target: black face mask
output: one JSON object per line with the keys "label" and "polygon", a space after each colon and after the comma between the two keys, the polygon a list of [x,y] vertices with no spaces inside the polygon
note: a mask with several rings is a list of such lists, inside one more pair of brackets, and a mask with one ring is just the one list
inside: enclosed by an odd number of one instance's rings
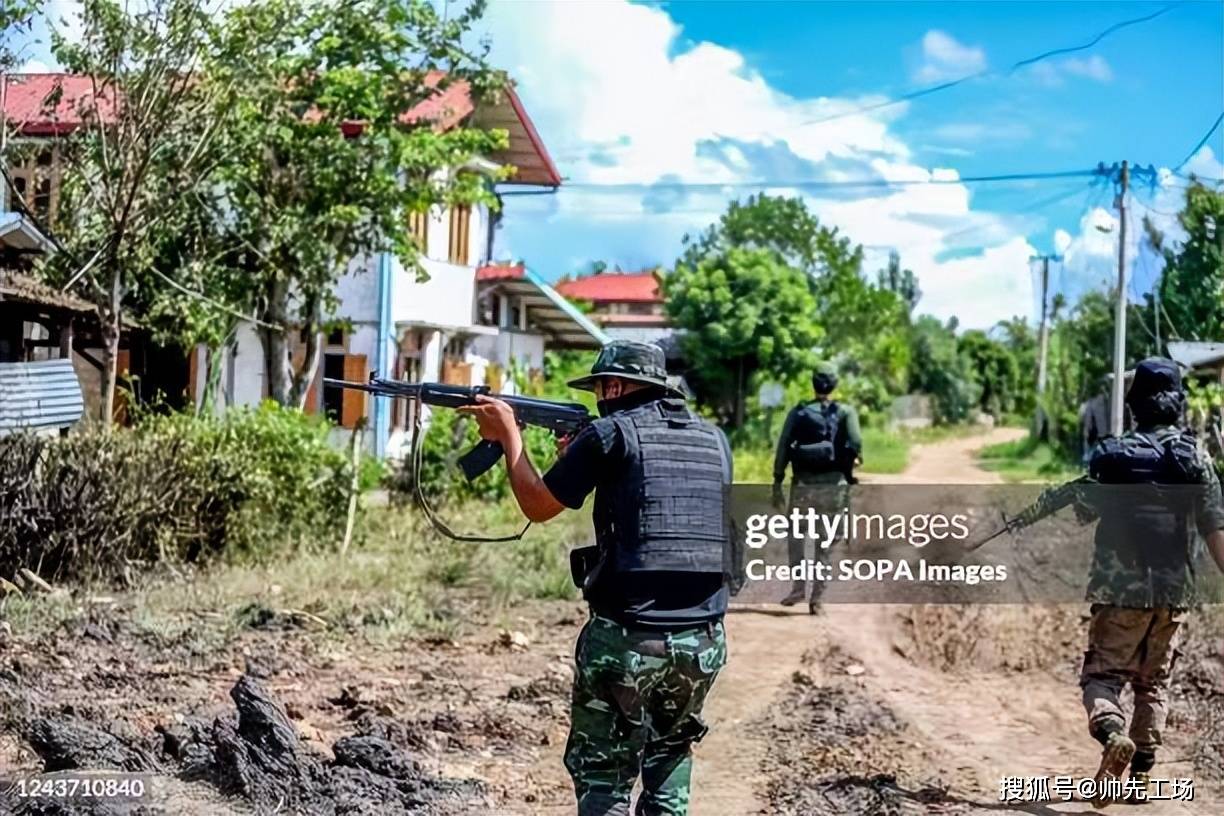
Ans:
{"label": "black face mask", "polygon": [[599,416],[606,417],[615,410],[614,404],[614,400],[605,399],[596,401],[596,408]]}

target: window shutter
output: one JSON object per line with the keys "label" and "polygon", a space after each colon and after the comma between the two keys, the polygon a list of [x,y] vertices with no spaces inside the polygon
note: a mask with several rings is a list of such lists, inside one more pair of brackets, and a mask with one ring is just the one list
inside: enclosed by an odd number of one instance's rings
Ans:
{"label": "window shutter", "polygon": [[[342,401],[340,423],[343,428],[355,428],[357,424],[366,414],[366,392],[353,389],[344,389]],[[353,382],[367,382],[369,375],[367,368],[367,356],[350,354],[344,356],[344,379]]]}
{"label": "window shutter", "polygon": [[421,255],[428,256],[428,241],[429,211],[413,211],[408,213],[408,229],[415,241]]}
{"label": "window shutter", "polygon": [[449,260],[453,263],[461,265],[468,265],[470,238],[471,206],[466,205],[454,205],[450,211]]}

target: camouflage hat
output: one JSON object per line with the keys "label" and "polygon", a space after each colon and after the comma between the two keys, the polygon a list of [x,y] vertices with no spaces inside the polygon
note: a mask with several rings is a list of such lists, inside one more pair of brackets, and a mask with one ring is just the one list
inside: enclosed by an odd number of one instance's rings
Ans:
{"label": "camouflage hat", "polygon": [[812,376],[813,387],[818,393],[825,394],[829,393],[836,388],[838,381],[837,370],[835,365],[829,361],[822,361],[817,363]]}
{"label": "camouflage hat", "polygon": [[591,391],[599,377],[612,376],[627,380],[658,386],[676,394],[675,389],[668,383],[664,351],[657,345],[617,339],[602,347],[589,375],[569,381],[568,386],[578,389]]}
{"label": "camouflage hat", "polygon": [[1126,398],[1132,402],[1144,400],[1159,394],[1170,393],[1180,393],[1182,389],[1182,380],[1180,367],[1177,363],[1166,358],[1152,357],[1144,360],[1136,365],[1132,382]]}

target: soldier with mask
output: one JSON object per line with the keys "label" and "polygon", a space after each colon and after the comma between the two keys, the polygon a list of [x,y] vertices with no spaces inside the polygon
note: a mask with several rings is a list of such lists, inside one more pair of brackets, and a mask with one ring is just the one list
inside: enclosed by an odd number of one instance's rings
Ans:
{"label": "soldier with mask", "polygon": [[[788,465],[793,469],[789,506],[810,506],[813,502],[830,505],[830,510],[840,510],[844,503],[844,486],[854,483],[853,467],[861,462],[862,440],[857,412],[851,407],[834,401],[831,396],[838,383],[835,365],[830,362],[820,362],[813,373],[814,399],[801,403],[788,413],[778,441],[773,470],[773,500],[775,507],[785,508],[782,486]],[[804,559],[805,539],[793,537],[789,542],[788,561],[793,568]],[[805,600],[806,582],[800,579],[793,582],[791,592],[780,602],[789,607]],[[813,587],[809,610],[815,613],[822,585],[818,581]],[[817,544],[817,558],[823,553]],[[840,485],[843,489],[829,489]]]}
{"label": "soldier with mask", "polygon": [[725,551],[729,540],[727,490],[731,482],[731,453],[722,431],[695,415],[667,382],[663,351],[653,345],[619,340],[603,347],[589,375],[569,384],[596,393],[600,417],[570,440],[551,469],[541,478],[527,456],[511,408],[494,398],[464,411],[477,417],[483,437],[503,444],[512,490],[524,514],[533,522],[547,521],[566,508],[578,509],[593,491],[596,544],[570,554],[576,581],[590,607],[590,618],[579,637],[565,764],[574,782],[580,816],[628,815],[632,790],[640,776],[642,787],[637,814],[680,816],[688,812],[693,746],[707,731],[700,714],[707,695],[727,657],[723,619],[728,601]]}
{"label": "soldier with mask", "polygon": [[[1096,781],[1121,780],[1128,769],[1136,799],[1145,795],[1167,717],[1165,697],[1186,609],[1195,603],[1198,529],[1220,569],[1224,571],[1224,510],[1217,473],[1191,433],[1180,427],[1186,402],[1177,363],[1159,357],[1139,362],[1126,400],[1137,426],[1120,437],[1104,437],[1089,458],[1089,476],[1099,484],[1133,487],[1093,488],[1091,507],[1101,518],[1095,533],[1095,550],[1088,595],[1093,604],[1081,684],[1091,734],[1104,748]],[[1128,727],[1120,699],[1128,682],[1134,693],[1133,713]],[[1112,798],[1099,793],[1093,804],[1104,808]]]}

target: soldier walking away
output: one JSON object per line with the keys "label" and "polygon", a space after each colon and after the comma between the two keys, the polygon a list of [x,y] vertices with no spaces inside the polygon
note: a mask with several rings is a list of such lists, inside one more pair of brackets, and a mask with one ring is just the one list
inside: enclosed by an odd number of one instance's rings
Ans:
{"label": "soldier walking away", "polygon": [[693,746],[708,730],[701,717],[703,703],[727,657],[723,619],[728,603],[726,556],[729,539],[727,491],[732,479],[730,449],[721,431],[694,414],[667,382],[663,352],[654,345],[619,340],[603,347],[589,375],[568,384],[596,393],[600,417],[568,442],[555,464],[542,478],[529,460],[509,406],[491,397],[464,411],[476,417],[483,437],[503,444],[512,489],[522,511],[533,523],[549,520],[566,508],[578,509],[593,491],[596,545],[571,552],[573,575],[590,607],[590,617],[579,636],[565,764],[574,782],[579,816],[628,815],[633,787],[640,776],[642,788],[635,812],[641,816],[681,816],[688,813]]}
{"label": "soldier walking away", "polygon": [[[838,511],[844,506],[846,495],[845,486],[856,483],[852,468],[861,463],[862,439],[857,413],[852,407],[834,401],[831,396],[838,383],[835,365],[829,362],[820,362],[813,373],[814,400],[799,404],[788,413],[777,444],[773,473],[773,504],[779,508],[786,508],[782,486],[788,464],[792,470],[789,507],[807,507],[814,503],[829,504],[829,511]],[[805,539],[795,537],[788,542],[788,562],[793,567],[804,562]],[[792,606],[804,600],[806,595],[806,581],[800,578],[793,581],[791,591],[780,603],[785,606]],[[822,582],[814,582],[809,607],[809,612],[816,613],[823,586]],[[817,543],[815,554],[818,559],[823,552]]]}
{"label": "soldier walking away", "polygon": [[[1088,595],[1093,604],[1086,652],[1080,681],[1091,734],[1103,747],[1095,806],[1104,807],[1114,800],[1129,767],[1129,800],[1144,800],[1166,723],[1166,693],[1187,608],[1194,603],[1198,528],[1219,568],[1224,572],[1224,509],[1217,472],[1190,432],[1180,427],[1186,403],[1178,364],[1161,357],[1139,362],[1127,399],[1137,427],[1120,437],[1105,437],[1089,458],[1089,476],[1103,485],[1154,485],[1153,489],[1126,489],[1121,499],[1106,490],[1094,505],[1101,518],[1095,533],[1095,551]],[[1133,713],[1128,728],[1120,697],[1128,682],[1134,693]],[[1110,783],[1114,792],[1102,791]]]}

